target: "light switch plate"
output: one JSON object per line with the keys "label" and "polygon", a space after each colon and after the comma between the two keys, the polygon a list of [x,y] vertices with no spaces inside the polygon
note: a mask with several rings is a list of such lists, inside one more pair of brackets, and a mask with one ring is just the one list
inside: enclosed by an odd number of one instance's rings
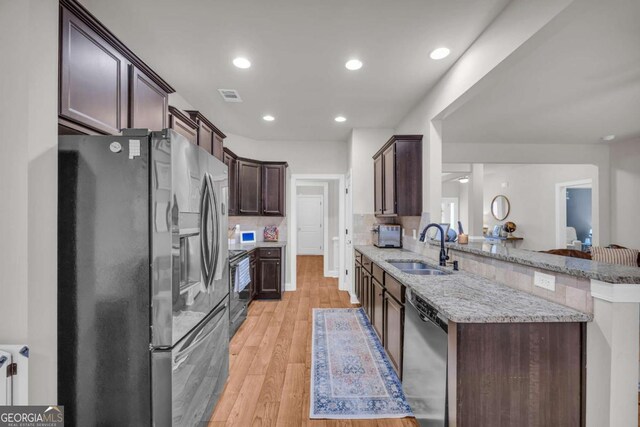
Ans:
{"label": "light switch plate", "polygon": [[555,291],[555,276],[542,273],[536,271],[534,274],[534,285],[551,291]]}

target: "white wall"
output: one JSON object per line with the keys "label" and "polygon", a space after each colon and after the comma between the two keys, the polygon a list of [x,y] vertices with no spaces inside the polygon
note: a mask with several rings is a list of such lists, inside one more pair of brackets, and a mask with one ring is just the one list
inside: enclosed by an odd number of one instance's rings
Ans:
{"label": "white wall", "polygon": [[598,197],[598,169],[592,165],[487,165],[483,166],[485,171],[483,193],[483,221],[491,230],[494,225],[505,222],[495,220],[491,214],[490,207],[492,199],[497,195],[502,194],[507,196],[510,202],[511,210],[507,220],[515,222],[517,226],[516,236],[525,237],[519,248],[539,251],[556,248],[556,184],[586,179],[591,179],[594,184],[592,188],[593,200],[592,214],[594,224],[598,223],[597,201]]}
{"label": "white wall", "polygon": [[292,174],[344,174],[347,169],[347,141],[260,141],[228,133],[224,145],[239,156],[265,161],[287,161]]}
{"label": "white wall", "polygon": [[[445,75],[405,117],[396,128],[398,134],[407,133],[423,134],[423,207],[425,211],[439,212],[441,196],[442,148],[443,136],[446,142],[446,132],[443,133],[440,120],[484,87],[490,84],[491,80],[500,77],[489,74],[493,69],[508,62],[510,56],[572,1],[570,0],[544,0],[535,2],[515,1],[509,3],[502,12],[478,38]],[[460,162],[455,159],[448,162]]]}
{"label": "white wall", "polygon": [[640,216],[640,138],[624,142],[616,142],[611,145],[611,194],[612,210],[611,214],[612,232],[612,242],[620,245],[640,249],[640,226],[637,221]]}
{"label": "white wall", "polygon": [[350,166],[352,175],[353,214],[374,214],[374,190],[373,186],[374,174],[372,157],[389,139],[394,133],[394,129],[388,128],[379,128],[374,129],[366,128],[353,129],[349,143],[349,154],[351,162]]}
{"label": "white wall", "polygon": [[3,130],[3,140],[0,145],[0,223],[3,227],[0,251],[0,343],[28,344],[30,348],[29,377],[29,404],[56,404],[57,386],[57,184],[58,2],[37,0],[0,0],[0,89],[0,124]]}

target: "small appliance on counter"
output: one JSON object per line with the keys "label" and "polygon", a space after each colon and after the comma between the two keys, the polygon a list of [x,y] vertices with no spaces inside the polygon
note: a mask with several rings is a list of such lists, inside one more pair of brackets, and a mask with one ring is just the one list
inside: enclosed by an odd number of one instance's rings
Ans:
{"label": "small appliance on counter", "polygon": [[402,229],[401,225],[393,224],[376,224],[372,230],[372,237],[373,245],[380,248],[402,248]]}

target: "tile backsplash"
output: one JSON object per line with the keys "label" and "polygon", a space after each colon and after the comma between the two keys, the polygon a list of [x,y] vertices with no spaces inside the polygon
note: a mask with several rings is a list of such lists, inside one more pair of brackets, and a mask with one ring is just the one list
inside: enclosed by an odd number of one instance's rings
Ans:
{"label": "tile backsplash", "polygon": [[279,241],[287,241],[288,234],[287,231],[287,221],[286,217],[240,216],[231,216],[229,219],[229,228],[233,228],[238,223],[241,231],[256,231],[256,237],[257,241],[264,241],[264,230],[265,226],[277,226],[279,230]]}
{"label": "tile backsplash", "polygon": [[416,217],[412,216],[404,217],[378,218],[373,214],[353,214],[353,243],[357,245],[368,245],[372,244],[371,228],[376,224],[401,224],[405,232],[406,236],[412,236],[412,230],[417,230],[420,222],[420,217]]}

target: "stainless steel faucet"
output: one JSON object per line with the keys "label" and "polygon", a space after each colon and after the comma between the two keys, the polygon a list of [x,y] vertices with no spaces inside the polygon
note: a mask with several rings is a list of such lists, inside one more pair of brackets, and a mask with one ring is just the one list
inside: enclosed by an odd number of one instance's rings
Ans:
{"label": "stainless steel faucet", "polygon": [[444,229],[439,224],[435,223],[430,223],[425,227],[421,233],[419,241],[424,242],[426,238],[426,234],[429,228],[434,227],[438,228],[440,232],[440,244],[439,265],[445,267],[449,258],[446,252],[445,247],[445,240],[446,236],[444,234]]}

